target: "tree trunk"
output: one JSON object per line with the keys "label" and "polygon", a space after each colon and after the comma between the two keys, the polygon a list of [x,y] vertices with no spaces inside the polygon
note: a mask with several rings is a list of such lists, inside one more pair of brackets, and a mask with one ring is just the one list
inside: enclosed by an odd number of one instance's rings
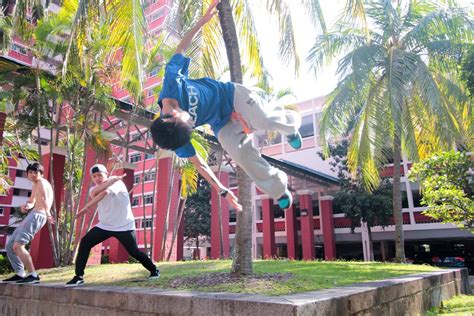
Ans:
{"label": "tree trunk", "polygon": [[[252,262],[252,207],[251,180],[241,168],[237,168],[239,195],[239,200],[243,208],[242,212],[237,214],[236,233],[232,267],[231,273],[235,275],[247,275],[253,273]],[[231,7],[229,0],[222,0],[218,6],[220,23],[222,30],[231,76],[231,80],[236,83],[242,84],[242,71],[240,58],[240,54],[237,35]]]}
{"label": "tree trunk", "polygon": [[373,242],[371,228],[368,224],[367,228],[368,234],[369,247],[369,251],[370,255],[368,259],[370,260],[368,261],[374,261],[374,257]]}
{"label": "tree trunk", "polygon": [[[219,234],[219,257],[220,259],[224,259],[224,246],[223,231],[222,210],[222,205],[221,198],[219,195],[217,199],[218,203],[218,214]],[[221,178],[221,168],[224,151],[225,150],[221,149],[219,154],[217,176],[220,181]]]}
{"label": "tree trunk", "polygon": [[235,236],[233,260],[232,264],[231,273],[235,275],[248,275],[253,273],[252,260],[252,227],[253,223],[252,208],[251,180],[240,167],[237,170],[239,193],[239,200],[243,208],[242,212],[237,212],[236,232]]}
{"label": "tree trunk", "polygon": [[184,212],[185,207],[187,198],[181,196],[178,205],[178,209],[175,217],[175,221],[173,231],[173,233],[170,246],[166,260],[167,261],[169,261],[171,257],[174,244],[176,238],[179,230],[180,223],[181,223]]}
{"label": "tree trunk", "polygon": [[[142,176],[141,182],[142,200],[143,224],[144,245],[144,250],[146,254],[148,254],[147,235],[147,231],[146,222],[147,224],[146,215],[146,209],[144,201],[145,183],[145,174],[146,158],[146,154],[144,154],[144,158],[141,178]],[[148,135],[145,140],[145,149],[147,148],[146,144],[148,144]],[[155,199],[155,197],[152,198]]]}
{"label": "tree trunk", "polygon": [[405,257],[404,244],[403,219],[402,210],[400,173],[401,153],[401,143],[400,132],[399,128],[395,128],[394,138],[393,157],[393,187],[392,191],[393,195],[393,213],[395,221],[395,236],[396,256],[395,261],[401,263],[405,263],[406,261]]}
{"label": "tree trunk", "polygon": [[154,238],[154,220],[156,204],[156,189],[158,178],[158,158],[155,159],[155,164],[154,168],[156,176],[155,177],[153,188],[154,197],[153,200],[151,212],[151,220],[152,224],[150,230],[150,253],[149,251],[150,256],[153,256]]}
{"label": "tree trunk", "polygon": [[[62,201],[56,201],[55,194],[56,190],[55,185],[55,181],[53,173],[54,167],[54,157],[53,150],[54,152],[53,140],[54,124],[52,124],[50,130],[50,141],[49,145],[50,149],[49,166],[49,180],[51,185],[53,189],[53,202],[51,208],[51,213],[55,221],[54,227],[49,221],[47,222],[51,243],[52,250],[53,254],[54,263],[55,267],[59,266],[60,260],[61,260],[60,256],[59,233],[59,218],[58,213],[56,210],[56,204]],[[54,105],[52,101],[48,101],[51,105],[51,117],[54,118]],[[62,181],[62,178],[57,180]]]}
{"label": "tree trunk", "polygon": [[4,145],[3,144],[3,137],[5,125],[7,114],[3,112],[0,112],[0,146]]}

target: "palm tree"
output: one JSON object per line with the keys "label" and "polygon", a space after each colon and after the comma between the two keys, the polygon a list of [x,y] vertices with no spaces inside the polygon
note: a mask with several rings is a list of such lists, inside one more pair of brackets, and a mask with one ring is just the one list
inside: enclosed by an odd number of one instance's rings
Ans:
{"label": "palm tree", "polygon": [[371,25],[369,34],[364,27],[356,27],[345,20],[340,20],[335,29],[319,37],[311,50],[308,58],[316,70],[320,70],[323,64],[340,54],[345,54],[339,62],[338,73],[341,78],[337,87],[330,95],[325,106],[321,123],[321,138],[328,141],[328,136],[348,133],[352,134],[348,156],[350,171],[361,172],[366,188],[373,188],[380,182],[379,171],[382,166],[392,160],[394,165],[393,184],[393,213],[395,220],[396,261],[405,262],[400,182],[400,165],[402,152],[413,161],[426,156],[430,151],[452,146],[461,132],[456,103],[462,101],[462,94],[454,75],[466,44],[472,42],[472,22],[466,12],[455,5],[440,7],[431,3],[411,1],[406,5],[388,0],[380,0],[362,5]]}

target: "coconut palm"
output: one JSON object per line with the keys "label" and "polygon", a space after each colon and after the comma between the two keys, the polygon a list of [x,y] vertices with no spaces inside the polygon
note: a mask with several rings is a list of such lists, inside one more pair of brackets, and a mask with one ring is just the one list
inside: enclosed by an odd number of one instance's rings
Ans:
{"label": "coconut palm", "polygon": [[379,170],[392,159],[394,164],[393,183],[393,211],[396,227],[396,259],[400,262],[405,261],[400,182],[400,165],[402,152],[413,161],[426,156],[431,150],[452,147],[463,128],[457,119],[459,115],[456,104],[462,100],[462,94],[454,75],[466,44],[472,42],[472,22],[466,12],[450,1],[451,6],[441,6],[425,1],[394,2],[389,0],[378,0],[363,5],[364,11],[371,25],[368,37],[365,28],[355,26],[341,19],[335,29],[318,38],[310,52],[308,59],[316,70],[320,70],[323,64],[344,53],[339,62],[338,72],[340,79],[337,88],[328,96],[321,123],[321,138],[327,141],[330,135],[350,133],[352,137],[348,154],[349,165],[352,172],[361,172],[366,187],[373,188],[380,181]]}

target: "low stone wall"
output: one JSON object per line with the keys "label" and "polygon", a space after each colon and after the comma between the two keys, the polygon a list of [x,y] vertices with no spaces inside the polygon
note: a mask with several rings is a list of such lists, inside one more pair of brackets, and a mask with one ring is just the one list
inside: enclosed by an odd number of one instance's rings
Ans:
{"label": "low stone wall", "polygon": [[451,269],[435,272],[394,278],[378,282],[371,282],[313,292],[273,297],[259,295],[239,294],[205,293],[182,291],[173,291],[139,288],[129,288],[110,286],[85,286],[73,288],[66,288],[62,285],[41,284],[33,285],[0,284],[0,315],[108,315],[207,315],[270,315],[274,316],[297,315],[420,315],[432,306],[437,306],[441,301],[462,293],[466,294],[470,293],[467,269]]}

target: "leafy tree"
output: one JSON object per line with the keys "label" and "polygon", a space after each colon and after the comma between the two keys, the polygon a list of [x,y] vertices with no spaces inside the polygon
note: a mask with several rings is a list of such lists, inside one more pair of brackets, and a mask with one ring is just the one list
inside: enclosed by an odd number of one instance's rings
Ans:
{"label": "leafy tree", "polygon": [[468,54],[466,55],[462,64],[461,76],[462,78],[466,83],[466,84],[471,96],[474,96],[474,45],[472,45],[469,50]]}
{"label": "leafy tree", "polygon": [[421,204],[429,207],[423,213],[433,218],[441,220],[446,223],[454,223],[458,225],[469,229],[474,233],[474,184],[469,169],[473,167],[473,163],[465,153],[461,152],[448,151],[434,155],[413,165],[409,174],[409,180],[414,181],[419,180],[423,194]]}
{"label": "leafy tree", "polygon": [[211,226],[211,217],[209,203],[211,196],[211,192],[210,185],[203,178],[199,177],[197,191],[187,199],[186,207],[184,211],[185,228],[184,229],[185,240],[193,239],[196,243],[196,249],[199,249],[199,238],[203,237],[207,239],[210,238]]}
{"label": "leafy tree", "polygon": [[321,122],[321,138],[327,142],[330,135],[351,134],[348,156],[348,165],[352,173],[361,173],[364,186],[372,190],[377,187],[380,180],[379,170],[389,161],[393,162],[393,214],[395,222],[396,261],[405,262],[401,196],[400,167],[403,152],[412,161],[417,161],[434,151],[449,148],[460,139],[460,135],[467,134],[463,129],[471,126],[472,116],[461,123],[460,118],[465,118],[458,105],[465,101],[465,94],[456,78],[460,57],[472,40],[473,28],[468,14],[458,7],[454,1],[450,1],[444,6],[422,1],[400,1],[378,0],[364,2],[361,7],[372,23],[370,29],[349,23],[344,19],[339,20],[335,28],[317,39],[308,58],[317,70],[337,56],[344,54],[339,63],[338,73],[341,78],[336,89],[329,95]]}
{"label": "leafy tree", "polygon": [[[390,181],[386,180],[377,188],[372,192],[367,192],[358,178],[354,179],[350,177],[347,162],[348,141],[343,141],[335,145],[329,147],[331,159],[329,163],[332,167],[331,169],[337,173],[341,190],[334,195],[334,209],[343,211],[345,216],[351,219],[351,229],[353,233],[356,226],[357,228],[362,221],[367,223],[369,238],[369,244],[373,255],[373,248],[371,227],[376,226],[380,226],[384,227],[390,225],[390,220],[392,216],[392,201],[391,192],[392,186]],[[322,157],[325,155],[318,153]]]}

